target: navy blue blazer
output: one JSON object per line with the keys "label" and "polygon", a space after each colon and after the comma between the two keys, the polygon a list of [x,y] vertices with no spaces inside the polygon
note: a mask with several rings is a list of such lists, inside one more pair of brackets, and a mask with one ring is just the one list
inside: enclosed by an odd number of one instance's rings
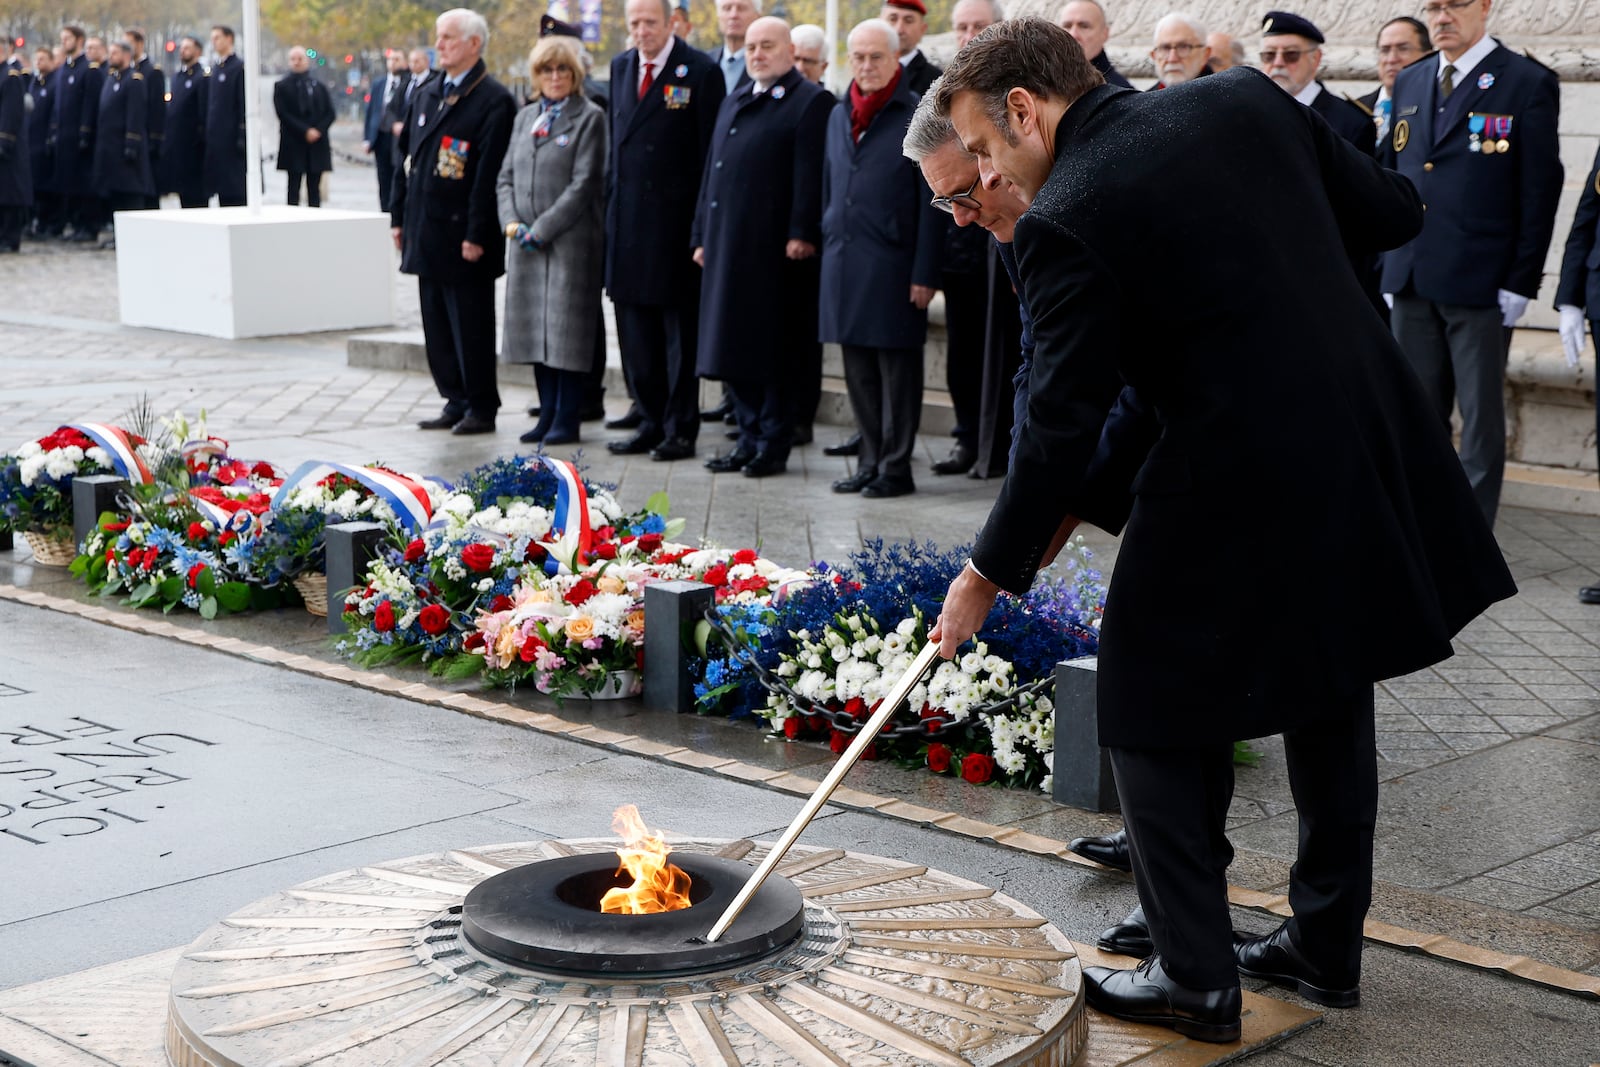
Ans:
{"label": "navy blue blazer", "polygon": [[204,183],[206,195],[217,194],[222,198],[243,201],[246,196],[247,173],[245,83],[243,63],[235,53],[211,68],[207,89],[207,111],[204,130],[205,149],[204,162]]}
{"label": "navy blue blazer", "polygon": [[57,191],[66,195],[94,195],[92,184],[92,156],[99,97],[104,74],[99,64],[91,64],[81,52],[74,60],[60,65],[52,76],[55,98],[50,134],[54,147],[54,180]]}
{"label": "navy blue blazer", "polygon": [[55,192],[56,187],[54,177],[54,150],[50,143],[55,85],[54,74],[45,75],[34,71],[28,78],[28,91],[33,100],[33,108],[28,117],[29,150],[33,190],[35,194]]}
{"label": "navy blue blazer", "polygon": [[1600,319],[1600,152],[1596,158],[1585,181],[1565,247],[1555,302],[1557,306],[1566,304],[1586,309],[1590,319]]}
{"label": "navy blue blazer", "polygon": [[204,178],[205,134],[208,111],[210,78],[200,62],[173,71],[170,84],[170,97],[165,111],[164,142],[157,172],[157,186],[160,193],[176,193],[192,202],[207,197]]}
{"label": "navy blue blazer", "polygon": [[0,65],[0,205],[29,208],[33,200],[32,177],[29,137],[26,121],[29,76],[18,67]]}
{"label": "navy blue blazer", "polygon": [[[1445,103],[1438,100],[1436,57],[1425,57],[1399,72],[1393,89],[1390,133],[1379,153],[1380,162],[1410,178],[1427,206],[1422,232],[1415,240],[1385,255],[1381,287],[1385,293],[1410,294],[1438,303],[1483,307],[1496,306],[1499,289],[1533,298],[1538,290],[1562,184],[1563,171],[1558,152],[1559,80],[1553,71],[1499,45],[1473,70]],[[1481,151],[1491,140],[1507,145],[1505,151]],[[1510,122],[1503,138],[1490,135]],[[1484,125],[1474,142],[1474,126]]]}
{"label": "navy blue blazer", "polygon": [[136,70],[107,70],[98,102],[95,144],[93,150],[93,183],[96,193],[103,198],[118,193],[152,196],[156,192],[150,166],[147,133],[148,112],[147,87],[141,74]]}
{"label": "navy blue blazer", "polygon": [[380,136],[389,133],[389,129],[384,120],[385,110],[384,102],[388,84],[392,80],[397,82],[397,94],[403,91],[403,84],[394,74],[385,74],[385,76],[372,82],[369,91],[364,113],[363,140],[367,144],[377,146]]}
{"label": "navy blue blazer", "polygon": [[633,48],[612,59],[611,71],[610,124],[611,145],[606,222],[606,287],[614,301],[663,307],[698,298],[699,269],[693,262],[690,238],[700,184],[718,110],[726,94],[722,72],[710,58],[676,37],[664,65],[644,99],[638,99],[639,51]]}

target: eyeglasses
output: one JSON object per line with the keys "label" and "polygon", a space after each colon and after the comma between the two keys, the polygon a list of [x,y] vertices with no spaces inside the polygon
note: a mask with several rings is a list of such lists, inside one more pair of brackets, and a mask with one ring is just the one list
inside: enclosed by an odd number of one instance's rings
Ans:
{"label": "eyeglasses", "polygon": [[1455,12],[1479,4],[1482,0],[1455,0],[1455,2],[1435,3],[1425,4],[1420,11],[1424,18],[1432,19],[1448,12]]}
{"label": "eyeglasses", "polygon": [[954,214],[954,208],[957,204],[970,210],[981,211],[984,205],[974,195],[982,181],[980,174],[966,191],[949,196],[935,196],[930,202],[931,206],[950,214]]}
{"label": "eyeglasses", "polygon": [[1279,49],[1264,49],[1259,54],[1260,62],[1264,65],[1270,66],[1280,58],[1285,65],[1292,65],[1296,63],[1305,55],[1319,50],[1317,49],[1281,48]]}
{"label": "eyeglasses", "polygon": [[1183,58],[1187,58],[1192,51],[1205,47],[1204,44],[1186,43],[1156,44],[1152,50],[1153,54],[1159,55],[1169,53],[1174,53]]}
{"label": "eyeglasses", "polygon": [[808,66],[819,65],[825,61],[820,58],[797,57],[797,62],[803,65]]}
{"label": "eyeglasses", "polygon": [[547,64],[536,68],[535,75],[553,75],[562,74],[572,76],[576,76],[570,67]]}

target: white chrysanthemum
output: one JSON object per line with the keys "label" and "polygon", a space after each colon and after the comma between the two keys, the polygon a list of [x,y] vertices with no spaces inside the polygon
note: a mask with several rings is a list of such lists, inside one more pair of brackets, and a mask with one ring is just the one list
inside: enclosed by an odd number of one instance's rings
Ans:
{"label": "white chrysanthemum", "polygon": [[913,616],[903,620],[896,626],[896,631],[900,636],[908,638],[914,635],[918,625],[918,619]]}

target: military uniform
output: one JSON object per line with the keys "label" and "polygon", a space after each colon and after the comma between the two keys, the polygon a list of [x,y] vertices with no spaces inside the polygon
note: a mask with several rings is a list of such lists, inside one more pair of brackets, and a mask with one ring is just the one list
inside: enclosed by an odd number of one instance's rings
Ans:
{"label": "military uniform", "polygon": [[111,212],[143,209],[155,190],[149,163],[146,129],[148,118],[145,81],[137,69],[109,70],[104,81],[99,102],[97,127],[93,158],[93,181],[97,194]]}
{"label": "military uniform", "polygon": [[246,202],[247,167],[245,121],[245,81],[243,64],[237,55],[230,55],[210,71],[205,131],[204,186],[207,197],[217,195],[220,206],[243,206]]}
{"label": "military uniform", "polygon": [[51,137],[56,81],[55,73],[47,74],[36,72],[28,78],[28,91],[34,103],[28,118],[28,145],[34,198],[32,232],[36,237],[59,237],[65,225],[64,208],[55,180],[54,167],[54,149]]}
{"label": "military uniform", "polygon": [[[147,109],[146,136],[150,169],[153,177],[159,173],[160,160],[164,147],[166,96],[166,80],[164,71],[150,60],[148,55],[139,60],[135,69],[142,77],[144,83]],[[144,205],[151,210],[159,207],[159,183],[155,183]]]}
{"label": "military uniform", "polygon": [[176,71],[172,76],[170,100],[164,114],[164,140],[159,166],[156,170],[158,191],[162,194],[177,193],[183,208],[205,207],[208,200],[204,174],[205,148],[205,133],[208,111],[209,75],[198,61]]}
{"label": "military uniform", "polygon": [[0,78],[0,252],[19,251],[22,232],[32,200],[31,163],[26,125],[27,75],[17,67],[8,64],[0,69],[4,76]]}
{"label": "military uniform", "polygon": [[72,227],[74,240],[95,240],[101,224],[101,208],[93,189],[92,158],[99,92],[103,81],[103,71],[81,53],[62,64],[53,75],[55,96],[49,140],[53,150],[55,184],[64,201],[66,223]]}

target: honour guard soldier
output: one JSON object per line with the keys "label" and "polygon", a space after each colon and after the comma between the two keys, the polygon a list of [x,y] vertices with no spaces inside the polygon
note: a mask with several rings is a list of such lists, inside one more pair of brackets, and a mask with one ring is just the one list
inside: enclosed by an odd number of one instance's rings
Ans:
{"label": "honour guard soldier", "polygon": [[[1569,366],[1577,367],[1583,347],[1583,334],[1586,317],[1591,336],[1600,344],[1600,155],[1598,153],[1585,181],[1564,250],[1555,303],[1560,316],[1560,335]],[[1579,600],[1588,604],[1600,604],[1600,584],[1580,588]],[[1600,397],[1597,397],[1597,411],[1600,411]]]}
{"label": "honour guard soldier", "polygon": [[33,200],[31,165],[26,118],[28,91],[28,77],[12,60],[13,43],[9,36],[0,39],[0,253],[19,251],[22,233]]}
{"label": "honour guard soldier", "polygon": [[35,68],[26,86],[34,104],[28,117],[29,151],[34,200],[31,233],[36,238],[60,237],[65,224],[62,202],[55,183],[54,168],[54,148],[51,139],[55,86],[54,74],[56,67],[53,51],[49,47],[41,46],[35,50]]}
{"label": "honour guard soldier", "polygon": [[1564,174],[1558,151],[1559,82],[1553,71],[1500,45],[1485,30],[1491,0],[1429,0],[1423,9],[1437,54],[1401,70],[1393,85],[1393,126],[1379,160],[1410,178],[1427,206],[1422,232],[1415,240],[1384,256],[1381,292],[1393,295],[1392,331],[1421,380],[1440,422],[1447,426],[1456,401],[1462,412],[1460,458],[1483,512],[1492,523],[1499,500],[1507,450],[1503,389],[1510,334],[1539,288]]}
{"label": "honour guard soldier", "polygon": [[925,34],[927,9],[924,0],[885,0],[878,17],[896,30],[899,44],[899,62],[904,71],[909,90],[920,97],[942,72],[942,68],[928,60],[920,48],[920,42]]}
{"label": "honour guard soldier", "polygon": [[[151,61],[146,51],[146,37],[142,30],[131,29],[125,32],[125,38],[133,48],[135,69],[143,78],[147,107],[146,137],[150,169],[153,177],[159,173],[160,160],[164,146],[166,99],[167,88],[164,70]],[[159,208],[159,189],[155,188],[147,198],[145,206],[150,209]]]}
{"label": "honour guard soldier", "polygon": [[[146,129],[148,114],[145,85],[142,75],[133,67],[133,49],[127,42],[118,40],[112,44],[99,104],[93,163],[93,178],[97,197],[106,204],[109,213],[144,209],[153,193],[154,185],[149,162]],[[114,237],[106,246],[114,247]]]}
{"label": "honour guard soldier", "polygon": [[231,28],[219,25],[212,28],[210,41],[219,61],[211,68],[205,131],[204,182],[207,197],[216,194],[220,207],[243,206],[247,203],[246,191],[247,171],[245,111],[245,82],[243,64],[235,53],[235,34]]}
{"label": "honour guard soldier", "polygon": [[171,97],[165,113],[164,142],[158,177],[158,188],[161,194],[176,193],[183,208],[205,208],[209,199],[205,183],[205,137],[210,79],[199,61],[203,50],[198,38],[186,35],[179,43],[178,53],[181,66],[172,76]]}
{"label": "honour guard soldier", "polygon": [[63,200],[67,223],[72,229],[69,241],[90,242],[97,240],[99,224],[99,207],[92,188],[92,154],[95,118],[102,75],[98,68],[91,69],[90,61],[84,53],[85,35],[81,27],[67,25],[61,32],[63,59],[54,77],[55,96],[49,142],[53,149],[55,185]]}
{"label": "honour guard soldier", "polygon": [[331,149],[327,134],[336,117],[328,90],[309,73],[309,59],[305,48],[297,46],[289,50],[288,57],[291,73],[274,85],[274,106],[281,125],[277,169],[287,172],[287,204],[298,205],[301,181],[305,181],[308,207],[320,207],[321,180],[324,173],[332,169]]}

